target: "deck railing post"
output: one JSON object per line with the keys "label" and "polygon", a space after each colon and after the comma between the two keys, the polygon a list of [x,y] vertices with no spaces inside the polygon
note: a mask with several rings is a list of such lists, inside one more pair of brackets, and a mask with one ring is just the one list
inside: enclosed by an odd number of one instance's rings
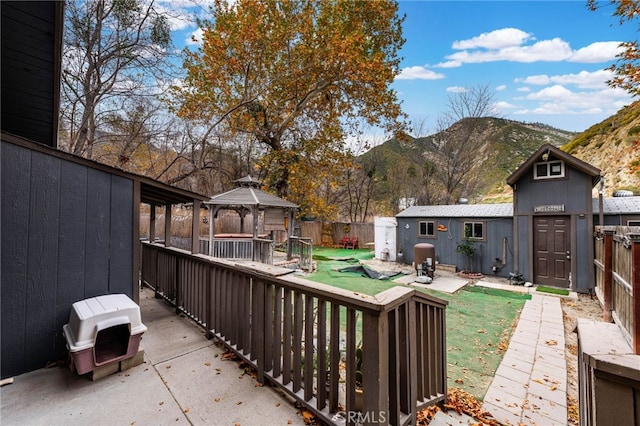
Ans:
{"label": "deck railing post", "polygon": [[613,240],[614,230],[604,230],[603,264],[604,269],[603,274],[603,321],[608,322],[612,322],[612,296],[613,274]]}
{"label": "deck railing post", "polygon": [[363,312],[362,331],[362,363],[363,369],[362,373],[363,399],[363,416],[364,424],[388,424],[390,419],[388,390],[389,386],[389,371],[388,367],[389,357],[389,328],[387,312],[377,313]]}
{"label": "deck railing post", "polygon": [[632,302],[632,343],[634,354],[640,354],[640,234],[627,234],[627,236],[630,240],[632,245],[631,248],[631,270]]}

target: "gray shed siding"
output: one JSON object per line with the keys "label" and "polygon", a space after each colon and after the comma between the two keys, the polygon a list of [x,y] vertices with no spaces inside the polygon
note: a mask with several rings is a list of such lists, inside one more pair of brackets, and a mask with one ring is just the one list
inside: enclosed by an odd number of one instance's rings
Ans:
{"label": "gray shed siding", "polygon": [[[441,264],[455,265],[459,271],[465,268],[467,259],[464,255],[456,252],[456,247],[463,237],[463,230],[464,222],[485,222],[485,229],[486,241],[479,241],[474,244],[477,250],[473,264],[474,272],[480,272],[487,275],[494,275],[491,267],[496,258],[502,258],[504,242],[506,238],[506,254],[505,265],[497,275],[506,277],[513,269],[513,221],[511,217],[503,218],[493,218],[480,217],[458,218],[440,217],[436,218],[424,217],[397,217],[398,225],[398,247],[402,246],[404,250],[404,262],[410,264],[414,262],[414,246],[419,243],[428,243],[434,245],[437,259]],[[436,227],[441,224],[446,227],[448,231],[436,231],[435,238],[418,237],[418,223],[422,221],[434,221]]]}
{"label": "gray shed siding", "polygon": [[59,80],[57,77],[60,67],[58,54],[61,26],[55,19],[62,19],[62,1],[1,1],[0,5],[1,13],[2,60],[1,67],[1,96],[2,110],[1,114],[2,130],[51,146],[55,146],[58,117]]}
{"label": "gray shed siding", "polygon": [[[565,179],[533,180],[533,174],[532,169],[517,182],[514,193],[514,218],[518,235],[518,241],[516,251],[518,270],[529,281],[533,280],[534,272],[534,252],[533,235],[534,231],[533,218],[537,216],[569,216],[571,223],[571,289],[585,293],[594,287],[593,263],[593,219],[592,178],[565,163]],[[564,211],[555,213],[534,213],[534,207],[543,205],[564,205]]]}
{"label": "gray shed siding", "polygon": [[68,320],[72,303],[85,298],[111,293],[122,293],[132,297],[134,214],[134,185],[132,180],[3,141],[1,146],[2,212],[1,219],[1,263],[2,273],[0,290],[1,308],[2,378],[43,367],[48,362],[65,356],[66,348],[61,332],[63,326]]}

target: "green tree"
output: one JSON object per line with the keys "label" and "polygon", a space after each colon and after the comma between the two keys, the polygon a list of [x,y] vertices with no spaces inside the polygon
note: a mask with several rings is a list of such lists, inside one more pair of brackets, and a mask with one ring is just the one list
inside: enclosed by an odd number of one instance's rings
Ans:
{"label": "green tree", "polygon": [[[224,128],[227,133],[248,135],[267,149],[266,155],[260,163],[271,187],[281,196],[296,201],[313,193],[321,201],[323,191],[338,184],[342,175],[341,170],[350,159],[343,147],[347,135],[358,135],[363,125],[375,125],[393,133],[403,131],[403,116],[395,91],[389,88],[399,70],[399,49],[404,44],[397,4],[393,1],[315,0],[241,0],[234,2],[216,0],[211,10],[211,19],[199,22],[203,32],[203,43],[197,52],[187,51],[184,66],[187,72],[184,83],[174,91],[181,116],[209,126]],[[317,191],[312,188],[318,181],[323,183]]]}

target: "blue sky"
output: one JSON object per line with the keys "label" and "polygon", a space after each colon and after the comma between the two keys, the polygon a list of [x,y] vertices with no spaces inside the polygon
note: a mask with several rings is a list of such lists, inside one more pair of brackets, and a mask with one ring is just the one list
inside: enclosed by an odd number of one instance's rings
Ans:
{"label": "blue sky", "polygon": [[[585,1],[417,1],[399,1],[400,12],[406,15],[403,32],[406,41],[401,52],[401,73],[392,84],[402,102],[403,109],[414,122],[424,121],[428,133],[436,131],[437,119],[445,111],[448,97],[465,88],[488,86],[495,94],[496,107],[501,117],[526,122],[540,122],[565,130],[581,132],[612,115],[633,100],[625,91],[609,89],[606,82],[612,75],[603,70],[614,62],[619,42],[636,40],[635,23],[620,25],[617,18],[611,16],[613,9],[608,5],[595,12],[588,10]],[[175,45],[181,49],[198,30],[194,21],[188,18],[173,22]],[[165,6],[174,9],[194,5],[190,0],[166,0]]]}

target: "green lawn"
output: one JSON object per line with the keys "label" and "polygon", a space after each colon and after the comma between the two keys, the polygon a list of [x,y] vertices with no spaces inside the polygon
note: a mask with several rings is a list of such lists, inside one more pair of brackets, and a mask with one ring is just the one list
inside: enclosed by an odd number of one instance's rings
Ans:
{"label": "green lawn", "polygon": [[[467,287],[453,294],[419,289],[449,302],[446,313],[447,327],[448,386],[462,388],[476,397],[482,399],[503,356],[523,305],[530,296],[512,292],[476,287]],[[358,263],[358,259],[364,259],[373,257],[372,252],[367,250],[351,250],[314,248],[314,257],[318,263],[318,271],[306,277],[310,280],[365,294],[373,295],[397,285],[391,280],[376,280],[353,273],[337,271],[341,268]]]}

